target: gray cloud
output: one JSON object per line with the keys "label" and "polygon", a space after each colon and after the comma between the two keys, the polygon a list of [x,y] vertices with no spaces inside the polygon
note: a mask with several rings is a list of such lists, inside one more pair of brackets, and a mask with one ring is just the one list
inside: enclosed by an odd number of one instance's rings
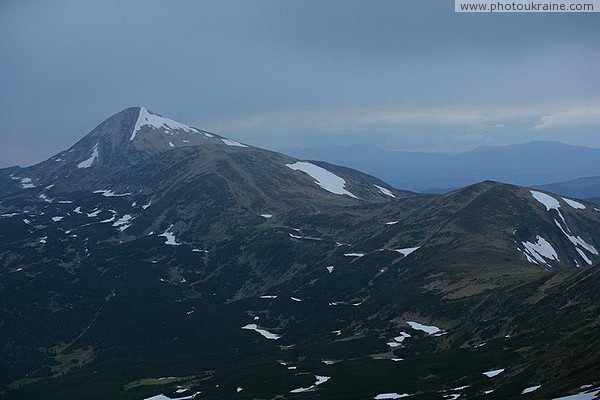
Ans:
{"label": "gray cloud", "polygon": [[593,111],[600,102],[600,25],[595,14],[455,14],[451,3],[419,0],[393,1],[197,1],[193,2],[143,1],[27,1],[5,0],[0,5],[0,166],[33,163],[65,148],[111,114],[131,105],[142,105],[172,118],[275,149],[337,142],[366,142],[395,148],[460,150],[482,144],[511,143],[541,138],[600,147],[596,134],[600,127]]}

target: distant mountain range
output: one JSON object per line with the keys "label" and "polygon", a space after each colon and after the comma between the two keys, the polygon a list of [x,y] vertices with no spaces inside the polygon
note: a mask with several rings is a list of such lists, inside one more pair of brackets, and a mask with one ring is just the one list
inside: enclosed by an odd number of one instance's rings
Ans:
{"label": "distant mountain range", "polygon": [[344,147],[318,147],[306,149],[288,149],[283,152],[299,158],[322,160],[357,169],[382,179],[395,187],[420,192],[441,193],[485,180],[491,180],[525,186],[543,185],[548,183],[567,181],[579,178],[600,175],[600,149],[568,145],[556,142],[532,142],[506,146],[483,146],[475,150],[457,154],[427,153],[384,150],[374,146],[357,145]]}
{"label": "distant mountain range", "polygon": [[5,400],[61,400],[400,399],[549,399],[581,392],[589,400],[600,392],[600,209],[593,204],[537,190],[490,181],[480,182],[443,195],[426,195],[396,189],[369,174],[324,162],[309,161],[251,146],[165,118],[140,106],[115,113],[68,149],[32,167],[0,169],[0,399]]}

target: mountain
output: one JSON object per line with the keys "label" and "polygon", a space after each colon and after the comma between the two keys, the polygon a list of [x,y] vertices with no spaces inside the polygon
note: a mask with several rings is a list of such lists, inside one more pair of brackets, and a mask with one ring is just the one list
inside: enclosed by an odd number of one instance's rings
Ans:
{"label": "mountain", "polygon": [[[279,174],[267,169],[262,171],[253,163],[256,153],[261,160],[268,159],[270,164],[309,183],[313,182],[304,174],[294,172],[284,164],[298,161],[279,154],[256,148],[165,118],[142,107],[134,107],[121,111],[104,121],[73,146],[41,163],[27,168],[16,167],[0,170],[0,177],[6,177],[0,185],[4,193],[18,193],[21,189],[53,185],[54,190],[93,190],[106,183],[104,178],[120,171],[133,171],[134,179],[126,184],[120,183],[115,188],[127,191],[128,184],[141,184],[137,179],[145,173],[141,169],[175,169],[170,163],[180,161],[181,156],[189,161],[178,166],[178,174],[198,174],[202,172],[193,168],[201,166],[215,167],[214,163],[238,162],[239,173],[252,172],[251,177],[260,172]],[[331,182],[332,186],[346,184],[360,195],[363,200],[389,198],[414,194],[410,192],[395,190],[382,181],[346,168],[337,170],[348,182]],[[169,185],[173,176],[153,174],[164,185]],[[156,185],[155,181],[143,180],[139,190],[147,190],[149,185]],[[320,171],[308,165],[318,175],[328,171]],[[127,183],[127,173],[119,178]],[[180,152],[169,153],[177,149],[185,149]],[[254,170],[243,171],[244,168],[258,168]],[[326,181],[333,176],[323,176]],[[295,169],[302,171],[301,165]],[[324,195],[320,190],[316,195]],[[218,171],[224,174],[225,168]]]}
{"label": "mountain", "polygon": [[325,147],[305,149],[289,149],[284,152],[296,157],[310,159],[318,159],[358,169],[377,177],[395,186],[419,192],[436,193],[444,193],[454,188],[461,187],[485,180],[491,180],[526,186],[532,186],[552,182],[572,180],[584,176],[600,175],[600,149],[572,146],[556,142],[532,142],[507,146],[483,146],[472,151],[456,154],[406,152],[385,150],[374,146],[359,145],[344,147]]}
{"label": "mountain", "polygon": [[590,177],[580,178],[565,182],[553,183],[537,186],[539,189],[573,197],[586,199],[596,197],[600,197],[600,176]]}
{"label": "mountain", "polygon": [[68,150],[30,168],[0,170],[0,396],[4,399],[147,399],[316,398],[331,399],[400,398],[404,393],[416,399],[473,398],[500,399],[521,398],[525,389],[532,400],[600,389],[599,294],[600,209],[591,203],[488,180],[442,195],[422,195],[394,189],[376,178],[351,169],[322,162],[301,160],[244,144],[172,121],[142,108],[130,108],[110,118]]}

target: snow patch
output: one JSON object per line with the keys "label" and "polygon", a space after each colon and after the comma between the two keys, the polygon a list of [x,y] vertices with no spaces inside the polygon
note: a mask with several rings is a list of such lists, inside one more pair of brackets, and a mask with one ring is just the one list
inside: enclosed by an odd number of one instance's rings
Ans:
{"label": "snow patch", "polygon": [[202,392],[197,392],[189,396],[172,398],[167,396],[163,394],[161,394],[147,398],[143,399],[146,400],[189,400],[194,399],[197,395],[201,393]]}
{"label": "snow patch", "polygon": [[441,332],[443,331],[439,328],[435,326],[429,326],[421,324],[417,322],[411,321],[407,321],[407,323],[412,329],[419,330],[425,332],[430,335],[436,334]]}
{"label": "snow patch", "polygon": [[401,343],[406,339],[410,337],[411,337],[411,335],[405,332],[400,332],[400,335],[394,338],[394,341],[398,342],[396,343]]}
{"label": "snow patch", "polygon": [[395,393],[381,393],[383,394],[379,394],[374,397],[374,400],[396,399],[404,398],[412,395],[404,393],[403,394]]}
{"label": "snow patch", "polygon": [[541,385],[536,385],[524,389],[521,393],[522,394],[527,394],[532,392],[535,391],[541,387]]}
{"label": "snow patch", "polygon": [[52,217],[52,219],[54,222],[58,222],[62,220],[63,219],[65,218],[62,216],[54,216],[56,217]]}
{"label": "snow patch", "polygon": [[322,241],[322,239],[320,238],[304,236],[295,235],[293,234],[289,234],[290,238],[295,239],[303,239],[317,241]]}
{"label": "snow patch", "polygon": [[330,379],[330,377],[324,376],[315,375],[316,383],[311,386],[307,388],[300,388],[290,391],[290,393],[297,393],[310,392],[315,390],[317,386],[318,386],[326,382]]}
{"label": "snow patch", "polygon": [[177,134],[172,130],[179,130],[194,133],[200,133],[200,131],[187,125],[180,123],[153,113],[149,111],[145,108],[141,106],[136,123],[129,141],[133,141],[142,127],[149,127],[153,129],[163,129],[168,134],[172,135]]}
{"label": "snow patch", "polygon": [[560,208],[560,204],[558,200],[557,200],[551,196],[541,192],[530,190],[530,192],[534,198],[545,206],[547,211],[554,209],[558,210]]}
{"label": "snow patch", "polygon": [[23,189],[35,188],[37,186],[32,183],[32,179],[30,178],[21,178],[20,181]]}
{"label": "snow patch", "polygon": [[271,214],[260,214],[260,216],[266,219],[268,219],[272,218],[273,215]]}
{"label": "snow patch", "polygon": [[483,372],[483,376],[484,375],[491,378],[496,376],[504,372],[506,370],[503,368],[499,369],[498,369],[487,371],[488,372]]}
{"label": "snow patch", "polygon": [[257,324],[247,324],[240,329],[251,330],[252,330],[258,333],[267,339],[272,340],[277,340],[281,338],[283,336],[275,334],[274,334],[264,329],[258,328]]}
{"label": "snow patch", "polygon": [[159,235],[158,236],[167,238],[166,239],[165,244],[170,245],[177,246],[181,245],[181,243],[177,243],[175,235],[171,232],[173,225],[169,225],[171,226],[163,233]]}
{"label": "snow patch", "polygon": [[400,221],[389,221],[391,222],[386,222],[385,225],[394,225],[398,223]]}
{"label": "snow patch", "polygon": [[293,170],[301,171],[311,176],[320,187],[332,193],[340,195],[347,195],[353,198],[357,198],[357,197],[345,189],[345,180],[342,178],[316,165],[306,162],[301,161],[291,164],[286,164],[287,167]]}
{"label": "snow patch", "polygon": [[582,250],[576,247],[576,250],[579,254],[584,260],[588,265],[592,265],[593,263]]}
{"label": "snow patch", "polygon": [[4,213],[6,214],[1,214],[0,217],[3,217],[7,218],[19,215],[19,213]]}
{"label": "snow patch", "polygon": [[229,146],[244,147],[250,147],[248,146],[233,140],[223,138],[221,139],[223,143]]}
{"label": "snow patch", "polygon": [[92,155],[87,159],[83,161],[77,165],[77,168],[81,169],[88,168],[92,167],[94,163],[98,160],[99,154],[98,147],[98,143],[96,143],[93,148]]}
{"label": "snow patch", "polygon": [[55,200],[50,198],[44,193],[42,193],[37,197],[43,200],[48,203],[51,203]]}
{"label": "snow patch", "polygon": [[366,254],[362,253],[346,253],[342,255],[345,255],[343,256],[350,257],[359,257],[359,258],[364,256]]}
{"label": "snow patch", "polygon": [[581,203],[571,199],[565,198],[563,197],[562,199],[570,206],[575,209],[586,209],[586,206]]}
{"label": "snow patch", "polygon": [[95,194],[101,194],[105,197],[122,197],[127,196],[133,194],[130,192],[131,193],[126,193],[118,194],[111,190],[97,190],[92,192]]}
{"label": "snow patch", "polygon": [[538,234],[536,237],[536,242],[524,242],[522,243],[525,248],[525,252],[533,259],[540,263],[547,264],[546,259],[551,260],[559,261],[557,253],[550,243],[540,236]]}
{"label": "snow patch", "polygon": [[112,214],[111,218],[100,221],[100,223],[109,223],[115,221],[116,217],[116,211],[112,210],[109,210],[113,213]]}
{"label": "snow patch", "polygon": [[376,185],[374,185],[381,193],[387,196],[394,198],[396,198],[396,196],[389,190],[383,187]]}
{"label": "snow patch", "polygon": [[405,257],[419,249],[422,246],[416,246],[418,247],[414,247],[399,249],[392,250],[400,253],[404,255]]}
{"label": "snow patch", "polygon": [[595,247],[591,245],[584,241],[581,237],[572,235],[567,232],[558,221],[555,220],[555,223],[567,237],[575,246],[579,246],[586,250],[592,254],[597,255],[599,254]]}
{"label": "snow patch", "polygon": [[329,273],[332,273],[334,269],[334,266],[329,266],[327,267],[326,268]]}
{"label": "snow patch", "polygon": [[90,213],[87,214],[87,217],[95,217],[99,215],[102,211],[102,210],[97,209],[95,210],[94,210]]}
{"label": "snow patch", "polygon": [[131,226],[130,221],[134,218],[130,215],[126,214],[116,221],[113,224],[114,227],[119,227],[120,232],[125,230]]}

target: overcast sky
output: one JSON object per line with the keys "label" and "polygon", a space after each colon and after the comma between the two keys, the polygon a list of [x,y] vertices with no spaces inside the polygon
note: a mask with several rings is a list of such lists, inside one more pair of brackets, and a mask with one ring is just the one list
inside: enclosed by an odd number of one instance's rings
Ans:
{"label": "overcast sky", "polygon": [[391,149],[423,151],[465,151],[484,144],[510,144],[542,139],[600,148],[600,14],[455,14],[453,0],[372,0],[174,1],[0,0],[0,166],[34,164],[73,144],[102,120],[126,107],[141,105],[170,118],[258,146],[278,150],[287,148],[368,143]]}

